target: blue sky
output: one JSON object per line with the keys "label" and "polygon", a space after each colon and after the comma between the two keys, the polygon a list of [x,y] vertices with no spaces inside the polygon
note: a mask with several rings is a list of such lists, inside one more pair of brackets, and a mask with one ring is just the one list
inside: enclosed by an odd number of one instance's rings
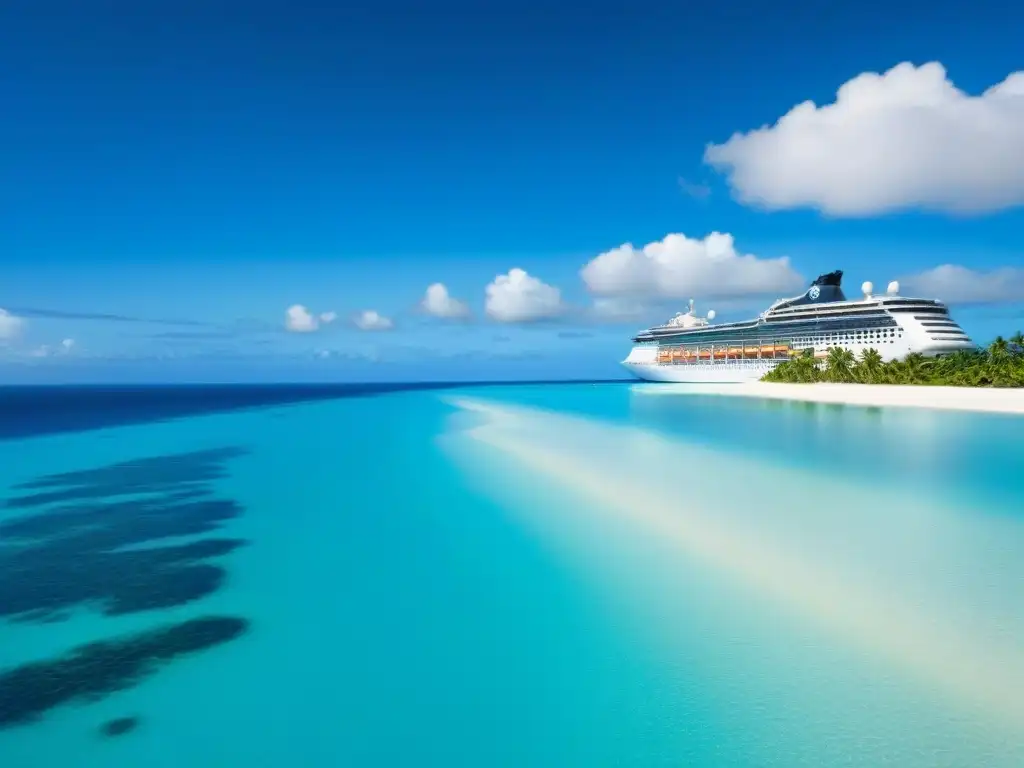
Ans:
{"label": "blue sky", "polygon": [[[845,269],[848,295],[865,279],[881,286],[895,277],[940,293],[977,341],[1024,327],[1024,106],[1024,81],[1011,80],[995,106],[983,93],[1024,67],[1019,40],[1024,11],[1002,3],[856,4],[729,2],[597,4],[373,2],[355,5],[269,2],[35,2],[5,3],[0,11],[0,61],[6,117],[0,124],[0,309],[0,377],[8,381],[354,380],[616,376],[632,332],[682,306],[688,296],[727,319],[759,310],[773,295],[834,268]],[[627,242],[639,248],[677,232],[699,242],[712,232],[729,233],[736,252],[766,263],[708,261],[700,247],[671,251],[677,271],[645,272],[651,258],[603,264],[599,292],[580,275],[585,264]],[[915,66],[901,78],[850,90],[849,107],[817,122],[792,120],[767,137],[727,141],[776,122],[802,101],[831,105],[840,86],[867,72],[884,73],[904,61]],[[469,317],[433,318],[419,306],[428,285],[438,282],[468,307]],[[524,295],[505,294],[487,311],[485,286],[516,267],[529,274]],[[285,329],[286,310],[296,305],[338,317],[301,333]],[[936,61],[970,104],[957,106],[922,66]],[[355,321],[368,309],[391,321],[388,329],[362,330]],[[530,279],[558,288],[557,307],[545,301]],[[636,310],[626,316],[600,311],[602,300]],[[928,272],[948,263],[967,271]]]}

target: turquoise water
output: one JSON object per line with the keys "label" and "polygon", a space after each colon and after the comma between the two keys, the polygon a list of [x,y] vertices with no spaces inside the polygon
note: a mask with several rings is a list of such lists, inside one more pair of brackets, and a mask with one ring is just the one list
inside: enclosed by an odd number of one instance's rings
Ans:
{"label": "turquoise water", "polygon": [[[1021,766],[1024,755],[1024,419],[924,411],[842,408],[724,398],[669,396],[643,384],[497,387],[408,392],[286,405],[0,442],[0,486],[16,499],[41,491],[14,487],[44,476],[114,466],[100,503],[138,499],[148,485],[109,490],[127,475],[122,462],[158,457],[182,473],[185,453],[236,448],[215,461],[220,471],[175,480],[179,490],[238,506],[214,526],[161,542],[233,541],[202,562],[223,568],[224,583],[208,583],[203,569],[188,573],[195,599],[155,598],[131,587],[148,565],[145,558],[90,592],[84,571],[67,578],[83,593],[41,620],[0,620],[0,671],[61,657],[75,647],[210,615],[245,620],[241,635],[170,661],[102,695],[60,702],[0,730],[0,765],[9,766],[538,766]],[[104,738],[96,729],[120,717],[138,717],[136,729]],[[28,502],[0,509],[0,524],[40,512]],[[97,596],[109,593],[131,608],[110,616]],[[4,580],[32,593],[12,568]]]}

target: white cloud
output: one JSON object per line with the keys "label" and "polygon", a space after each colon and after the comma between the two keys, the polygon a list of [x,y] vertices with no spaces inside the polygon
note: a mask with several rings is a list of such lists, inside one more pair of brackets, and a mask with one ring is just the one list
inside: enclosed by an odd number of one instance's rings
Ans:
{"label": "white cloud", "polygon": [[694,297],[708,298],[737,297],[766,294],[779,295],[801,288],[804,280],[792,269],[788,258],[766,259],[738,253],[731,235],[714,232],[703,239],[689,238],[682,234],[669,234],[663,240],[650,243],[639,249],[628,243],[599,255],[584,266],[580,273],[589,291],[595,295],[607,297],[624,296],[670,299]]}
{"label": "white cloud", "polygon": [[67,338],[61,341],[59,345],[53,346],[45,344],[31,350],[27,353],[29,357],[36,358],[48,358],[66,355],[70,354],[75,344],[73,339]]}
{"label": "white cloud", "polygon": [[375,330],[388,330],[392,328],[393,324],[392,320],[384,316],[373,310],[365,310],[356,317],[354,322],[358,328],[368,331]]}
{"label": "white cloud", "polygon": [[467,304],[451,296],[443,283],[434,283],[429,286],[421,303],[422,309],[429,314],[440,318],[453,319],[467,317],[470,313]]}
{"label": "white cloud", "polygon": [[0,341],[14,338],[19,334],[24,324],[23,319],[13,315],[6,310],[0,308]]}
{"label": "white cloud", "polygon": [[936,298],[951,304],[1009,303],[1024,301],[1024,268],[1007,267],[986,271],[977,271],[958,265],[946,264],[924,272],[901,278],[901,294],[916,295],[926,298]]}
{"label": "white cloud", "polygon": [[294,332],[311,332],[317,330],[318,326],[318,321],[309,311],[305,306],[296,304],[287,309],[285,315],[285,326],[287,330]]}
{"label": "white cloud", "polygon": [[313,332],[319,329],[321,325],[327,325],[333,322],[337,317],[337,313],[329,310],[316,315],[305,306],[297,303],[287,309],[285,315],[285,325],[286,329],[293,332],[304,333]]}
{"label": "white cloud", "polygon": [[809,100],[796,106],[771,126],[733,135],[725,144],[707,146],[704,161],[727,174],[736,197],[742,202],[774,209],[813,207],[832,215],[863,216],[910,208],[959,213],[982,213],[1024,204],[1024,71],[1016,72],[978,96],[969,96],[955,87],[941,64],[934,62],[918,67],[904,62],[882,74],[864,73],[841,85],[834,103],[819,107]]}
{"label": "white cloud", "polygon": [[526,322],[555,317],[565,311],[560,290],[541,281],[520,268],[512,268],[507,275],[498,275],[486,288],[486,313],[494,320],[511,323]]}

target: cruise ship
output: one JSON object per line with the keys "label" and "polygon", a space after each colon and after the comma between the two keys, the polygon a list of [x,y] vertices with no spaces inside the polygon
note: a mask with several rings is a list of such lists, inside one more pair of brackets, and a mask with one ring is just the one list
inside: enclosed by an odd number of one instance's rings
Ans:
{"label": "cruise ship", "polygon": [[863,297],[848,301],[841,288],[843,271],[839,270],[819,276],[801,296],[777,301],[755,319],[739,322],[714,324],[714,311],[698,318],[691,299],[687,313],[680,313],[664,324],[643,331],[633,339],[634,347],[622,364],[636,376],[647,381],[690,383],[735,383],[758,380],[781,362],[800,355],[807,349],[813,349],[815,357],[823,360],[832,346],[847,349],[858,356],[865,350],[875,348],[885,360],[900,359],[911,353],[936,356],[977,347],[951,317],[945,304],[937,300],[900,296],[898,282],[890,282],[884,295],[875,295],[871,282],[862,284]]}

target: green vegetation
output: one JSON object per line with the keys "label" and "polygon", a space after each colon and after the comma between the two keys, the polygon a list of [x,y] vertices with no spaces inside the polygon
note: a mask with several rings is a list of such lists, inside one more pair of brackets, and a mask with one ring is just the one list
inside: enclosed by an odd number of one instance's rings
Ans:
{"label": "green vegetation", "polygon": [[782,363],[763,377],[762,381],[791,383],[832,382],[933,385],[985,387],[1024,387],[1024,336],[1019,332],[1008,340],[998,337],[987,349],[974,352],[960,352],[936,358],[928,358],[915,353],[902,360],[884,362],[876,349],[866,349],[858,360],[849,350],[836,347],[829,349],[827,358],[823,361],[815,361],[812,350],[804,350],[803,355]]}

